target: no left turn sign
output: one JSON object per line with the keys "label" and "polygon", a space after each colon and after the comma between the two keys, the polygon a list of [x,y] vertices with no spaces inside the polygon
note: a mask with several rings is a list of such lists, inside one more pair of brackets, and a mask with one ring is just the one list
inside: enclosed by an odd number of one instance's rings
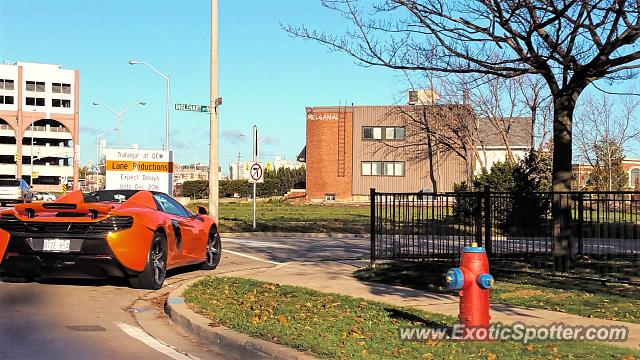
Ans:
{"label": "no left turn sign", "polygon": [[264,179],[263,174],[264,176],[263,168],[262,164],[258,162],[253,162],[250,167],[249,170],[249,174],[248,181],[251,183],[263,183]]}

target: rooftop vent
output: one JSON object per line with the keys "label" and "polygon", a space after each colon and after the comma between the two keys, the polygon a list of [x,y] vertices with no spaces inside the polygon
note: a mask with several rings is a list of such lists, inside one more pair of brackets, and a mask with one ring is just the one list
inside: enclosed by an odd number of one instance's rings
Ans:
{"label": "rooftop vent", "polygon": [[437,102],[440,98],[438,93],[431,89],[421,89],[417,90],[408,90],[408,105],[429,105]]}

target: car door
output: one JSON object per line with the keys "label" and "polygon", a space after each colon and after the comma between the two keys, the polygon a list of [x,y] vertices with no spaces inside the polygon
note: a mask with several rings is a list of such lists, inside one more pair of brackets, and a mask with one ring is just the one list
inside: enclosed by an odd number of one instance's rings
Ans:
{"label": "car door", "polygon": [[175,200],[164,193],[155,193],[154,197],[161,207],[163,212],[169,214],[176,237],[176,258],[187,260],[203,256],[197,253],[199,238],[197,219],[193,218],[191,213]]}

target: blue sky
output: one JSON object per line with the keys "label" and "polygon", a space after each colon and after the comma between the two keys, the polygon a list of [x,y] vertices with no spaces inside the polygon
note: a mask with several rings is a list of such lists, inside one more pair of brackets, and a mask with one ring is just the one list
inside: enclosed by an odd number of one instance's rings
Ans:
{"label": "blue sky", "polygon": [[[103,107],[91,106],[94,100],[122,110],[136,101],[145,101],[148,105],[130,110],[123,118],[121,137],[123,147],[137,142],[141,148],[159,148],[164,144],[165,80],[142,65],[132,66],[127,63],[130,58],[148,62],[172,78],[171,105],[171,147],[179,163],[208,162],[208,118],[206,114],[173,111],[173,103],[207,104],[209,97],[209,64],[210,0],[20,0],[0,0],[0,61],[23,61],[59,64],[66,68],[80,70],[80,90],[81,164],[95,158],[96,135],[105,132],[110,145],[116,145],[115,116]],[[241,153],[241,160],[249,160],[251,149],[249,137],[239,137],[241,133],[250,134],[253,123],[258,125],[261,137],[268,138],[260,144],[262,161],[271,161],[276,154],[293,160],[305,143],[305,106],[350,104],[367,105],[396,103],[403,98],[406,87],[402,74],[381,68],[362,68],[346,55],[329,51],[319,44],[289,37],[279,24],[301,25],[342,35],[348,27],[338,14],[322,7],[319,0],[219,0],[220,66],[220,94],[224,100],[220,113],[220,139],[219,158],[223,169]]]}
{"label": "blue sky", "polygon": [[[132,59],[148,62],[172,78],[170,123],[172,148],[179,163],[208,162],[208,118],[206,114],[173,111],[173,103],[207,104],[209,97],[209,62],[210,2],[205,0],[191,1],[143,0],[130,1],[32,0],[20,1],[0,0],[0,60],[51,63],[80,71],[81,164],[95,158],[96,136],[106,131],[110,145],[115,144],[115,116],[105,108],[90,105],[95,100],[120,110],[137,101],[146,101],[148,105],[135,108],[126,113],[122,122],[121,141],[123,145],[139,143],[142,148],[160,148],[164,142],[165,80],[145,67],[128,65],[127,60]],[[392,104],[403,91],[401,78],[388,70],[359,67],[345,55],[329,52],[318,44],[288,37],[279,24],[304,25],[343,33],[346,26],[338,15],[323,8],[318,0],[219,0],[220,94],[224,100],[220,115],[220,159],[223,169],[241,153],[243,160],[248,160],[251,152],[250,141],[238,133],[250,134],[252,125],[257,123],[262,137],[268,137],[261,145],[262,159],[270,162],[276,154],[293,160],[305,144],[305,106],[349,104]]]}

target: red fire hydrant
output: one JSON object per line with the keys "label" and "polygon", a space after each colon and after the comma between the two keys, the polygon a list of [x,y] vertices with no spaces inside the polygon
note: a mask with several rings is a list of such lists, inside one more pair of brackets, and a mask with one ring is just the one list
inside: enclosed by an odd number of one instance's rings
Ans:
{"label": "red fire hydrant", "polygon": [[485,249],[474,243],[469,247],[464,247],[461,257],[459,268],[451,268],[446,274],[446,282],[449,290],[459,290],[460,300],[460,308],[459,319],[464,328],[463,333],[465,337],[477,340],[485,340],[489,339],[489,324],[490,320],[489,309],[489,301],[490,289],[494,283],[494,279],[489,273],[489,264]]}

